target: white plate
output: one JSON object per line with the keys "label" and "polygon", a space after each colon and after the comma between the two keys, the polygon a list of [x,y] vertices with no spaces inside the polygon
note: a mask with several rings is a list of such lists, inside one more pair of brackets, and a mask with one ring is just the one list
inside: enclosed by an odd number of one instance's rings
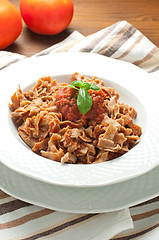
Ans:
{"label": "white plate", "polygon": [[[5,69],[0,74],[1,83],[0,96],[0,107],[1,111],[0,126],[1,135],[0,154],[0,161],[7,166],[18,172],[36,179],[50,183],[59,185],[76,187],[97,186],[106,185],[119,182],[128,179],[133,178],[147,172],[159,164],[159,150],[158,146],[159,138],[158,130],[159,116],[159,96],[158,92],[159,86],[159,82],[148,74],[131,64],[95,54],[85,53],[57,53],[53,55],[28,59],[24,60]],[[92,76],[96,76],[105,81],[108,86],[115,87],[118,91],[120,95],[120,100],[132,106],[137,110],[138,114],[136,121],[143,129],[143,133],[141,138],[141,142],[126,154],[114,160],[105,163],[86,165],[64,165],[44,158],[32,152],[19,137],[16,129],[10,117],[10,112],[8,108],[8,102],[11,96],[20,83],[22,88],[26,88],[35,82],[39,77],[51,75],[59,81],[64,81],[68,82],[68,77],[76,71],[82,74]]]}
{"label": "white plate", "polygon": [[79,213],[91,213],[106,212],[110,212],[130,207],[150,199],[159,195],[159,166],[145,174],[136,178],[119,183],[106,186],[86,188],[77,188],[67,187],[45,183],[28,177],[18,173],[12,170],[1,163],[0,164],[0,188],[5,192],[17,198],[30,203],[43,207],[64,212]]}

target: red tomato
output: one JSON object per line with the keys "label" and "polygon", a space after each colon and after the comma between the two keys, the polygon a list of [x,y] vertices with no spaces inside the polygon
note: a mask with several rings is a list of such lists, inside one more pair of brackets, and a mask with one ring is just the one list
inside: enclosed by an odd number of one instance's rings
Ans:
{"label": "red tomato", "polygon": [[72,0],[21,0],[20,3],[20,8],[23,19],[29,29],[36,33],[44,35],[54,35],[59,33],[66,29],[67,27],[70,23],[72,19],[73,15],[73,5]]}
{"label": "red tomato", "polygon": [[20,34],[22,30],[22,19],[19,10],[10,2],[6,0],[0,0],[0,49],[4,49],[16,40]]}

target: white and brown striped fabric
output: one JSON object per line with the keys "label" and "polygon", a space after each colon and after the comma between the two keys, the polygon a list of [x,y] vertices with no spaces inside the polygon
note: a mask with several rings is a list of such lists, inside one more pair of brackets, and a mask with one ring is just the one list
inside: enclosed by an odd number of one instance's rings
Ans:
{"label": "white and brown striped fabric", "polygon": [[[14,198],[1,191],[0,192],[0,239],[5,240],[16,240],[20,239],[31,240],[35,239],[74,240],[78,239],[87,240],[107,240],[105,239],[122,240],[136,239],[145,240],[154,240],[159,239],[159,196],[146,202],[118,212],[102,214],[79,214],[63,213],[47,209],[32,205]],[[72,33],[69,37],[62,42],[51,47],[35,55],[34,57],[50,54],[53,52],[66,51],[74,51],[91,52],[100,54],[132,63],[145,70],[159,79],[159,49],[140,32],[131,25],[125,21],[116,22],[115,24],[89,36],[85,37],[76,31]],[[26,57],[20,55],[1,51],[0,54],[0,70]],[[130,214],[133,221],[134,227],[132,227],[129,215]]]}

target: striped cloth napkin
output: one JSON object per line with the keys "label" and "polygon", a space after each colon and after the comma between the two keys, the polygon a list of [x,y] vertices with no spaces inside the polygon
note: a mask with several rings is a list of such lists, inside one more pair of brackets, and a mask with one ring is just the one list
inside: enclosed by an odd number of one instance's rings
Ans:
{"label": "striped cloth napkin", "polygon": [[[159,233],[159,196],[146,202],[130,208],[110,213],[98,214],[79,214],[63,213],[47,209],[30,204],[14,198],[0,190],[0,239],[5,240],[14,240],[23,239],[27,240],[40,239],[67,240],[76,240],[80,239],[85,240],[105,240],[109,239],[116,240],[127,240],[132,239],[149,240],[158,239]],[[31,57],[40,56],[62,51],[72,51],[91,52],[100,54],[132,63],[138,66],[159,79],[159,49],[140,32],[127,22],[125,20],[114,24],[106,28],[87,37],[85,37],[76,31],[63,41]],[[18,54],[1,51],[0,54],[0,70],[18,61],[19,61],[26,57]]]}

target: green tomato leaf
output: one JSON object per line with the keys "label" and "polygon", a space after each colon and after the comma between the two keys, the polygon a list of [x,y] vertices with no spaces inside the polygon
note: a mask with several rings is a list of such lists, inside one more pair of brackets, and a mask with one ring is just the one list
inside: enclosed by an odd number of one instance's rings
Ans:
{"label": "green tomato leaf", "polygon": [[92,99],[88,92],[88,90],[86,90],[86,89],[82,87],[82,88],[79,89],[77,100],[77,105],[80,112],[84,115],[89,111],[92,105]]}

